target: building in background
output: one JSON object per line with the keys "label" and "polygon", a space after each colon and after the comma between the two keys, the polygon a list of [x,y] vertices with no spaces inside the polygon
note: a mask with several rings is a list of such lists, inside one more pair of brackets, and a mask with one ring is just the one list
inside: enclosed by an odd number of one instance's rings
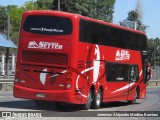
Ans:
{"label": "building in background", "polygon": [[[0,75],[10,75],[14,74],[15,67],[16,55],[16,54],[13,49],[14,47],[14,49],[17,48],[15,44],[10,40],[8,40],[6,36],[4,34],[0,33]],[[12,51],[11,49],[9,54],[9,48],[12,48]]]}
{"label": "building in background", "polygon": [[[13,53],[9,55],[9,60],[8,69],[9,71],[8,70],[8,75],[14,75],[15,71],[16,57],[17,56]],[[6,58],[5,54],[1,53],[3,54],[0,54],[0,75],[4,75],[2,76],[6,75],[5,72],[6,74],[5,69],[7,67],[5,63],[5,58]]]}

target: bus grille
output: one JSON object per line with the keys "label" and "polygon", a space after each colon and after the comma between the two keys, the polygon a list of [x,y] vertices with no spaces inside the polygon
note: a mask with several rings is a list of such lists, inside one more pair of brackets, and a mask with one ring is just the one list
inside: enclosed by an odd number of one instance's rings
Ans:
{"label": "bus grille", "polygon": [[25,62],[39,63],[42,64],[54,64],[63,65],[67,65],[68,61],[68,56],[67,54],[59,53],[44,52],[32,51],[23,51],[22,54],[22,61]]}

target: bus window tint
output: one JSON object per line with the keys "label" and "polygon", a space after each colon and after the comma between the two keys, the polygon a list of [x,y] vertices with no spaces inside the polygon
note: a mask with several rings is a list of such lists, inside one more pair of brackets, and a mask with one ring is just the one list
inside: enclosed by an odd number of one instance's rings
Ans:
{"label": "bus window tint", "polygon": [[31,15],[27,17],[25,21],[23,26],[23,30],[27,32],[39,34],[46,35],[70,35],[72,32],[73,27],[72,26],[72,21],[70,19],[62,17],[52,16],[47,16],[35,15]]}
{"label": "bus window tint", "polygon": [[100,24],[91,22],[91,42],[94,44],[99,44],[100,42],[100,38],[99,40],[100,36]]}
{"label": "bus window tint", "polygon": [[82,42],[84,42],[91,43],[90,32],[91,31],[90,28],[90,22],[88,21],[80,21],[80,37]]}
{"label": "bus window tint", "polygon": [[82,19],[80,21],[80,31],[79,40],[80,42],[84,42],[93,44],[97,44],[107,46],[122,48],[127,49],[133,50],[142,51],[146,50],[147,39],[145,35],[140,34],[131,32],[123,29],[121,29],[114,27],[103,24],[90,21]]}
{"label": "bus window tint", "polygon": [[111,35],[111,31],[110,27],[108,27],[102,24],[101,27],[100,36],[102,36],[98,39],[100,39],[100,44],[103,45],[110,46],[111,44],[110,45],[111,41],[109,40],[111,40],[110,36],[111,37],[110,33]]}
{"label": "bus window tint", "polygon": [[126,64],[112,63],[106,63],[106,78],[107,76],[106,80],[109,82],[113,82],[111,81],[115,82],[115,81],[119,82],[124,81],[128,81],[129,72],[130,68],[130,65]]}

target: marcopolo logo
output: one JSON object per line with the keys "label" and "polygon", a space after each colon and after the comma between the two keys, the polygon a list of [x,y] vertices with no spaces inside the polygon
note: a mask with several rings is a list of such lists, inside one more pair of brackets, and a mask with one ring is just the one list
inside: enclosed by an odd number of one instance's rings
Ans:
{"label": "marcopolo logo", "polygon": [[130,59],[130,55],[129,51],[123,50],[117,50],[116,55],[116,56],[115,60],[118,61],[125,60],[129,60]]}
{"label": "marcopolo logo", "polygon": [[28,45],[28,48],[33,48],[46,49],[63,49],[63,45],[58,44],[60,43],[50,42],[46,42],[42,41],[38,42],[34,41],[30,41]]}

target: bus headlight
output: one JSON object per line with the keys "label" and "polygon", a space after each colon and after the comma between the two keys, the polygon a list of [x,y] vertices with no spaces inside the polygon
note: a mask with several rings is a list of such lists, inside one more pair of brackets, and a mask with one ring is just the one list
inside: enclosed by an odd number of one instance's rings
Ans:
{"label": "bus headlight", "polygon": [[72,72],[68,72],[67,75],[68,78],[72,77]]}

